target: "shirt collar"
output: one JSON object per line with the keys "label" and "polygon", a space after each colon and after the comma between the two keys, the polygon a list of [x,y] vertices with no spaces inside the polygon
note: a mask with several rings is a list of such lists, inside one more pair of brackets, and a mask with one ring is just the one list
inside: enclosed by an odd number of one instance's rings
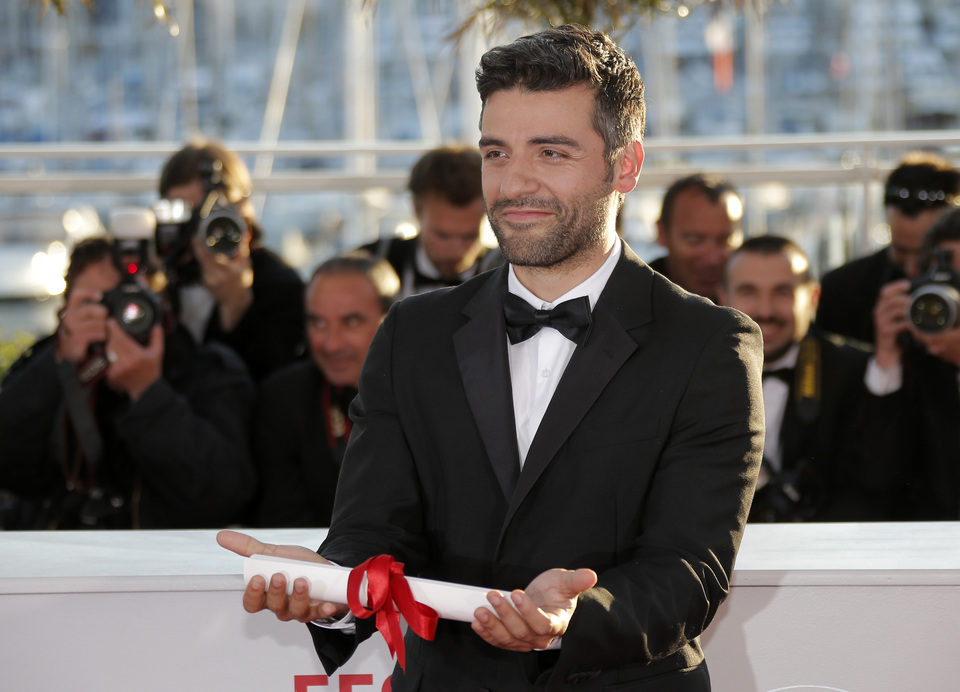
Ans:
{"label": "shirt collar", "polygon": [[516,277],[513,265],[509,265],[508,280],[508,291],[522,298],[537,309],[549,309],[564,301],[583,296],[589,297],[591,310],[593,309],[613,271],[620,257],[622,249],[622,240],[617,236],[613,247],[603,264],[589,277],[550,303],[545,302],[530,291]]}

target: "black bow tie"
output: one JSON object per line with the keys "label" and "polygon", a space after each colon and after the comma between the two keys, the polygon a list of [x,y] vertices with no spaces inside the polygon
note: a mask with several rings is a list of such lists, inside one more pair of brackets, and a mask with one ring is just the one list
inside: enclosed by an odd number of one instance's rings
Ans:
{"label": "black bow tie", "polygon": [[764,380],[771,377],[781,380],[789,386],[793,383],[794,377],[794,368],[786,367],[762,371],[762,377]]}
{"label": "black bow tie", "polygon": [[581,346],[585,340],[591,323],[591,315],[589,298],[585,296],[565,301],[548,310],[536,309],[523,299],[508,292],[504,305],[504,311],[507,327],[507,334],[512,345],[533,337],[542,327],[548,326],[555,329],[568,339]]}

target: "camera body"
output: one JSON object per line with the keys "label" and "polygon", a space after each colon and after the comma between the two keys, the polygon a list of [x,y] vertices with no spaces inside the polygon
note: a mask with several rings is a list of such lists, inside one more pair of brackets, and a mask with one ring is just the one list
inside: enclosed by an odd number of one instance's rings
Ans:
{"label": "camera body", "polygon": [[162,322],[162,306],[159,297],[151,291],[140,285],[136,280],[125,278],[113,289],[104,294],[101,301],[108,309],[110,317],[116,320],[126,333],[143,345],[148,344],[152,327]]}
{"label": "camera body", "polygon": [[189,249],[192,238],[197,238],[206,249],[213,253],[231,257],[237,254],[247,224],[238,207],[229,201],[220,190],[212,190],[198,208],[192,209],[186,201],[179,199],[161,199],[152,206],[156,219],[155,243],[157,254],[168,270],[175,269],[179,279],[183,281],[199,279],[199,270],[195,267],[191,270]]}
{"label": "camera body", "polygon": [[927,272],[912,281],[910,287],[910,298],[908,313],[910,320],[916,329],[924,332],[935,333],[950,329],[957,325],[957,319],[960,312],[960,275],[952,268],[950,251],[942,249],[934,249],[932,263]]}

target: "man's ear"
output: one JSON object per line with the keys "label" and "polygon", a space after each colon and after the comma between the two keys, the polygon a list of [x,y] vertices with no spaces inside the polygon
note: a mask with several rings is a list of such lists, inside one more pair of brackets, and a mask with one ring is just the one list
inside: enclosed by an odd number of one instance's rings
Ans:
{"label": "man's ear", "polygon": [[614,164],[614,189],[618,192],[625,194],[633,190],[636,186],[644,158],[644,153],[642,143],[638,141],[627,145],[622,153]]}
{"label": "man's ear", "polygon": [[812,310],[815,311],[818,306],[819,301],[821,293],[821,287],[819,282],[814,282],[811,288],[810,302]]}
{"label": "man's ear", "polygon": [[661,246],[669,250],[668,232],[664,225],[662,221],[658,220],[656,223],[657,229],[657,243]]}

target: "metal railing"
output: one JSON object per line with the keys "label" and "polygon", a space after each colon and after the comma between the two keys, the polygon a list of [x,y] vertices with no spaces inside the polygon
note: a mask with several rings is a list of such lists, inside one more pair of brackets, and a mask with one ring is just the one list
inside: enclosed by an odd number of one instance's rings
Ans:
{"label": "metal railing", "polygon": [[[645,143],[646,159],[639,189],[660,190],[676,178],[699,169],[727,178],[744,191],[776,183],[788,187],[852,186],[862,190],[862,214],[855,234],[864,241],[882,213],[878,187],[904,152],[919,148],[939,150],[953,160],[960,160],[960,130],[874,133],[779,135],[724,137],[651,138]],[[99,143],[0,144],[0,195],[100,193],[137,194],[153,192],[162,160],[182,146],[180,142],[111,142]],[[295,159],[292,167],[281,163],[267,175],[254,176],[254,188],[259,195],[290,193],[333,192],[357,193],[376,188],[399,192],[405,187],[410,159],[439,143],[422,141],[287,141],[268,146],[257,142],[233,141],[228,146],[250,161],[265,156],[279,162]],[[390,159],[398,159],[396,167],[388,165]]]}

